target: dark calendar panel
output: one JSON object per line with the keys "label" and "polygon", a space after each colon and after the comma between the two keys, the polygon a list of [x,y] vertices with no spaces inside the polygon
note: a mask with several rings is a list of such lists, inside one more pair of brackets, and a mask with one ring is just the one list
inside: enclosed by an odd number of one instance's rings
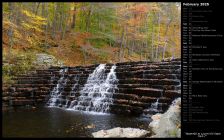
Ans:
{"label": "dark calendar panel", "polygon": [[223,135],[222,116],[221,117],[223,98],[222,100],[223,88],[223,31],[222,26],[224,25],[222,20],[220,18],[223,9],[221,4],[216,1],[204,2],[195,1],[193,2],[182,2],[182,73],[182,125],[182,137],[219,137]]}

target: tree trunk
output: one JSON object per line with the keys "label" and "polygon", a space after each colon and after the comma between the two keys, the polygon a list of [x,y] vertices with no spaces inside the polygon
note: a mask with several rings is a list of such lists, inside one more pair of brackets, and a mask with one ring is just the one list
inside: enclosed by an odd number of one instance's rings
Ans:
{"label": "tree trunk", "polygon": [[[45,41],[44,44],[46,49],[47,45],[47,41],[48,27],[48,20],[49,16],[48,11],[48,3],[46,3],[46,16],[45,13],[45,11],[42,11],[42,14],[44,14],[44,16],[48,17],[47,18],[46,17],[47,21],[45,28]],[[41,7],[43,8],[45,6]],[[43,4],[45,4],[44,2]],[[43,10],[44,9],[42,9],[42,10]]]}
{"label": "tree trunk", "polygon": [[152,31],[151,44],[151,59],[153,62],[154,58],[154,26],[152,26]]}
{"label": "tree trunk", "polygon": [[[159,25],[158,30],[158,38],[157,41],[158,39],[158,43],[159,45],[160,39],[160,13],[158,13],[158,27]],[[159,46],[158,44],[156,47],[156,59],[158,59],[158,52]]]}
{"label": "tree trunk", "polygon": [[74,5],[74,7],[72,19],[71,28],[74,29],[76,24],[76,5]]}
{"label": "tree trunk", "polygon": [[[9,27],[8,34],[9,39],[9,43],[8,56],[7,55],[8,59],[9,61],[11,57],[11,49],[13,46],[13,31],[12,27]],[[13,22],[14,17],[13,19],[14,12],[13,14],[14,7],[13,3],[8,2],[10,3],[8,3],[10,13],[9,16],[9,21],[13,23]]]}
{"label": "tree trunk", "polygon": [[[127,48],[126,44],[127,46],[127,36],[124,40],[123,50],[122,59],[123,62],[125,55],[125,49]],[[125,30],[125,32],[126,32],[126,31]]]}
{"label": "tree trunk", "polygon": [[122,48],[124,39],[124,35],[125,29],[124,28],[126,27],[123,27],[123,32],[122,33],[120,46],[119,53],[119,62],[122,62],[121,57],[122,59]]}
{"label": "tree trunk", "polygon": [[61,18],[60,23],[60,31],[61,35],[60,38],[62,41],[63,37],[63,26],[64,16],[62,12],[60,14],[60,20]]}
{"label": "tree trunk", "polygon": [[88,13],[86,20],[86,31],[89,32],[90,22],[91,17],[92,7],[93,5],[91,3]]}
{"label": "tree trunk", "polygon": [[165,53],[167,45],[167,38],[165,38],[165,47],[164,45],[163,50],[162,58],[164,61],[165,55]]}
{"label": "tree trunk", "polygon": [[133,39],[131,51],[131,55],[133,55],[135,43],[135,41]]}
{"label": "tree trunk", "polygon": [[[174,44],[173,42],[174,46],[171,46],[174,48],[172,52],[172,58],[175,58],[176,57],[175,52],[176,45],[174,41],[173,40]],[[175,36],[175,28],[173,28],[173,36]]]}
{"label": "tree trunk", "polygon": [[17,5],[12,7],[15,8],[12,10],[17,11],[16,14],[15,18],[16,22],[17,27],[18,26],[22,25],[20,24],[21,22],[22,17],[21,14],[20,9],[22,8],[22,4],[17,4]]}
{"label": "tree trunk", "polygon": [[35,14],[36,16],[38,14],[38,10],[40,5],[40,1],[37,5],[37,6]]}
{"label": "tree trunk", "polygon": [[[45,14],[45,3],[43,1],[41,11],[42,18],[43,17],[47,16]],[[46,4],[47,4],[47,3],[46,2]]]}
{"label": "tree trunk", "polygon": [[57,16],[58,4],[60,3],[56,3],[54,6],[54,16],[52,17],[54,17],[52,25],[52,38],[56,39],[55,38],[56,34],[57,22],[57,18],[58,20]]}
{"label": "tree trunk", "polygon": [[[67,26],[65,25],[62,32],[62,38],[60,39],[64,39],[65,33],[67,29]],[[67,21],[68,16],[65,15],[65,21]]]}

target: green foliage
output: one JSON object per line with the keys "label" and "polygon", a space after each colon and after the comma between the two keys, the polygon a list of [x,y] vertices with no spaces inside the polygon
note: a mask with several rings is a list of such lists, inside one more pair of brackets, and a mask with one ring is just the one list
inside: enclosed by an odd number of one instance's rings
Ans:
{"label": "green foliage", "polygon": [[[33,62],[36,58],[34,54],[32,53],[22,53],[24,54],[18,53],[14,53],[10,59],[10,61],[4,61],[8,63],[3,63],[3,72],[2,70],[3,80],[5,82],[11,82],[11,78],[14,76],[21,74],[25,74],[26,73],[35,67],[35,65],[33,65]],[[5,58],[4,56],[3,59]]]}
{"label": "green foliage", "polygon": [[104,47],[106,44],[107,46],[107,42],[105,40],[98,38],[94,39],[89,39],[89,41],[94,48],[96,48],[100,49]]}
{"label": "green foliage", "polygon": [[8,13],[9,11],[8,3],[4,2],[3,3],[3,13]]}

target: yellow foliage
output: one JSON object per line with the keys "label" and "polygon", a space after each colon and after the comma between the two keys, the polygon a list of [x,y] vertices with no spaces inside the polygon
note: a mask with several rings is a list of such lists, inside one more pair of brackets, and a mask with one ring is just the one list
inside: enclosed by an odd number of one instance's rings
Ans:
{"label": "yellow foliage", "polygon": [[13,29],[11,30],[13,30],[13,34],[15,38],[22,38],[22,36],[20,32],[18,30],[18,26],[15,24],[11,22],[6,18],[4,18],[3,21],[3,26],[5,30]]}
{"label": "yellow foliage", "polygon": [[7,29],[10,27],[15,28],[18,26],[16,25],[8,20],[9,19],[5,19],[4,18],[3,23],[4,28],[8,28]]}
{"label": "yellow foliage", "polygon": [[38,26],[42,25],[46,25],[47,23],[46,19],[45,21],[40,20],[42,21],[38,20],[32,20],[31,23]]}
{"label": "yellow foliage", "polygon": [[39,32],[43,32],[43,30],[41,28],[42,25],[46,25],[47,23],[46,18],[44,18],[40,16],[38,16],[34,14],[33,13],[26,10],[22,10],[22,13],[28,17],[30,18],[28,22],[24,22],[23,20],[22,25],[26,30],[31,30],[37,32],[35,31]]}
{"label": "yellow foliage", "polygon": [[48,24],[47,23],[46,18],[44,18],[40,16],[38,16],[26,10],[22,10],[22,13],[26,15],[28,17],[32,19],[29,21],[29,25],[28,23],[23,23],[25,22],[22,23],[23,27],[30,30],[30,29],[33,30],[40,32],[42,32],[41,26],[44,25]]}
{"label": "yellow foliage", "polygon": [[22,25],[23,27],[29,30],[34,30],[39,32],[43,32],[41,31],[43,30],[35,26],[33,26],[29,24],[23,22]]}
{"label": "yellow foliage", "polygon": [[46,18],[41,17],[34,14],[26,10],[22,10],[22,13],[31,18],[35,18],[33,19],[41,21],[46,21]]}

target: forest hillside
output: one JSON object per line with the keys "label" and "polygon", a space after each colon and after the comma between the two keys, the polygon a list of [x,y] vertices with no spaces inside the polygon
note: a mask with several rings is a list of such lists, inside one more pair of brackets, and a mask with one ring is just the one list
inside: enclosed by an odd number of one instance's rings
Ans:
{"label": "forest hillside", "polygon": [[103,63],[112,63],[130,61],[158,61],[170,57],[180,57],[181,53],[180,19],[181,14],[180,5],[177,3],[73,3],[58,3],[36,2],[30,3],[23,2],[19,3],[3,3],[3,27],[2,31],[3,37],[2,47],[3,51],[3,82],[9,82],[14,75],[24,73],[39,66],[35,62],[39,54],[45,54],[54,57],[60,65],[73,66],[94,64]]}

